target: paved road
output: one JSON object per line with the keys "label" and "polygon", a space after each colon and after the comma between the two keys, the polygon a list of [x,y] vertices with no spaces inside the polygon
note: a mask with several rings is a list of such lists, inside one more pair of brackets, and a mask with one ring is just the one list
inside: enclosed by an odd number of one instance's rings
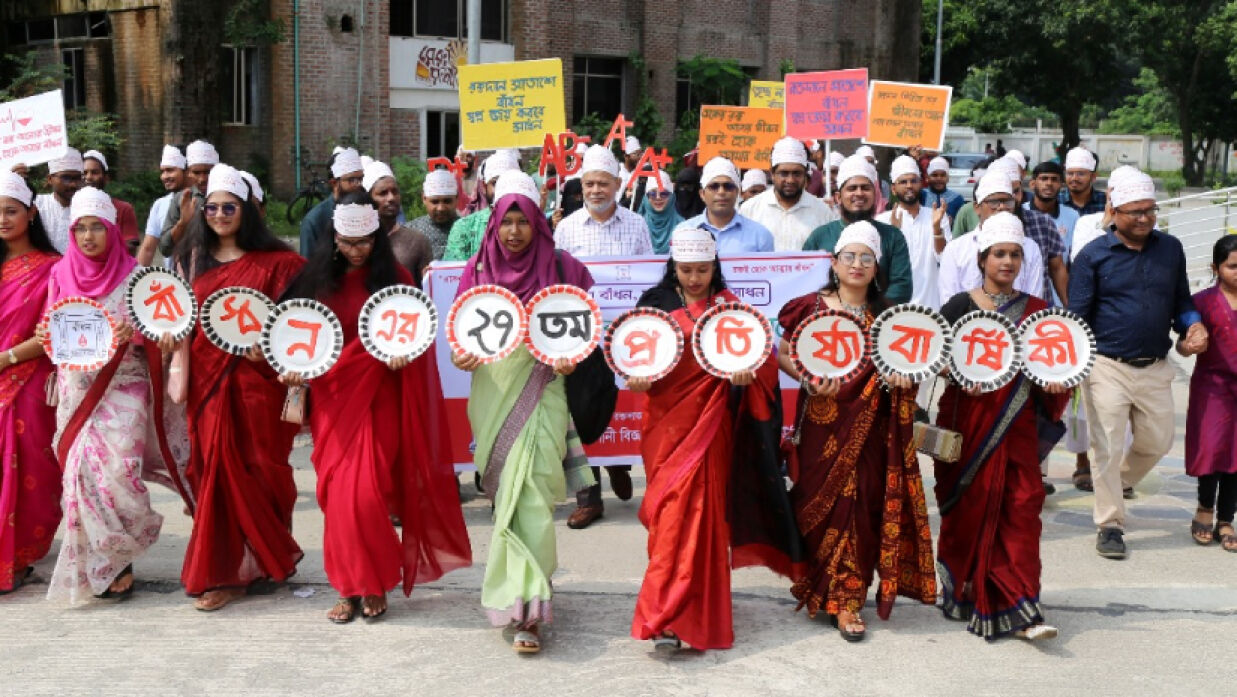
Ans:
{"label": "paved road", "polygon": [[942,618],[938,610],[900,600],[889,622],[879,622],[869,604],[870,636],[862,645],[846,645],[825,622],[796,614],[785,581],[761,570],[742,570],[734,576],[735,649],[662,658],[627,634],[643,570],[645,534],[636,517],[642,479],[632,503],[607,502],[607,518],[585,532],[566,529],[567,504],[561,507],[555,622],[540,656],[516,657],[498,630],[488,628],[479,606],[479,586],[490,528],[488,504],[472,496],[471,477],[465,477],[466,513],[478,564],[391,602],[391,612],[378,624],[331,625],[323,617],[335,598],[321,568],[321,516],[313,499],[314,480],[304,447],[294,454],[300,491],[294,527],[307,555],[293,583],[262,596],[249,597],[211,616],[194,611],[176,583],[189,526],[172,494],[157,490],[158,509],[167,517],[161,542],[137,565],[139,592],[125,602],[98,601],[68,609],[43,599],[54,558],[37,566],[39,582],[1,599],[0,695],[435,695],[834,695],[1216,695],[1233,690],[1232,640],[1237,626],[1237,555],[1193,545],[1187,534],[1195,490],[1181,463],[1185,384],[1176,384],[1178,439],[1171,455],[1138,487],[1128,538],[1132,557],[1120,563],[1094,554],[1089,496],[1067,486],[1073,458],[1061,450],[1051,458],[1050,474],[1062,489],[1045,508],[1043,599],[1050,620],[1062,629],[1061,639],[1037,646],[1010,639],[988,644]]}

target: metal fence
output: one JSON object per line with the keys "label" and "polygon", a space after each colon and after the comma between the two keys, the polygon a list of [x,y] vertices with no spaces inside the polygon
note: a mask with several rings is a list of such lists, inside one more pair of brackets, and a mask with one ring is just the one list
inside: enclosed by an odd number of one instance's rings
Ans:
{"label": "metal fence", "polygon": [[1237,234],[1237,186],[1158,201],[1160,209],[1157,224],[1158,228],[1173,235],[1182,241],[1187,261],[1187,270],[1192,288],[1196,290],[1213,283],[1213,275],[1210,268],[1212,249],[1217,239],[1226,234]]}

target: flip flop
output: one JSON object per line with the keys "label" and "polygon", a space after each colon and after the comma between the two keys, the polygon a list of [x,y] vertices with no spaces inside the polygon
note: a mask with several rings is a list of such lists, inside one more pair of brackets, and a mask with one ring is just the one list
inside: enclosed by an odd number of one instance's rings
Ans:
{"label": "flip flop", "polygon": [[1215,534],[1211,526],[1201,523],[1196,519],[1192,519],[1190,525],[1191,536],[1196,543],[1202,546],[1210,545],[1215,540]]}
{"label": "flip flop", "polygon": [[682,644],[680,638],[675,635],[669,635],[664,633],[652,639],[655,650],[659,652],[673,652],[682,649]]}
{"label": "flip flop", "polygon": [[538,634],[527,630],[519,630],[515,635],[513,642],[513,648],[517,653],[526,654],[533,654],[540,652],[540,640]]}
{"label": "flip flop", "polygon": [[1223,535],[1220,531],[1221,528],[1226,527],[1232,529],[1232,523],[1223,523],[1216,526],[1212,535],[1220,540],[1221,547],[1224,551],[1232,553],[1237,553],[1237,532],[1231,532]]}
{"label": "flip flop", "polygon": [[[840,634],[845,641],[853,643],[861,641],[866,634],[866,628],[857,632],[847,630],[840,622],[837,615],[829,615],[829,619],[832,626],[838,629]],[[856,620],[850,624],[863,624],[862,618],[856,615]]]}
{"label": "flip flop", "polygon": [[203,605],[201,601],[205,598],[205,594],[197,599],[194,604],[194,608],[201,612],[215,612],[225,607],[236,600],[246,595],[245,591],[238,589],[217,589],[216,592],[223,593],[225,599],[217,604],[213,605]]}
{"label": "flip flop", "polygon": [[328,612],[328,620],[333,623],[341,625],[351,623],[355,618],[358,611],[359,598],[355,597],[340,597],[332,608],[332,610],[346,604],[349,610],[348,614],[344,617],[332,617]]}

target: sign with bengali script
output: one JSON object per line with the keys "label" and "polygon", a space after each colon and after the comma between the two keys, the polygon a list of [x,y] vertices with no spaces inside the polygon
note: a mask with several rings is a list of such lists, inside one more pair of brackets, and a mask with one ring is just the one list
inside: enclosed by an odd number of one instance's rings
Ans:
{"label": "sign with bengali script", "polygon": [[704,163],[713,158],[720,156],[730,159],[739,169],[768,168],[773,146],[783,135],[783,113],[782,109],[747,107],[713,106],[702,106],[699,130],[699,162]]}
{"label": "sign with bengali script", "polygon": [[422,89],[457,90],[459,82],[459,66],[467,64],[467,47],[465,41],[458,39],[447,40],[421,39],[413,39],[413,51],[416,57],[416,63],[412,77],[413,86]]}
{"label": "sign with bengali script", "polygon": [[900,147],[920,145],[930,150],[943,151],[952,91],[952,87],[894,82],[872,81],[869,92],[868,116],[868,133],[864,140],[866,144]]}
{"label": "sign with bengali script", "polygon": [[800,139],[840,139],[865,137],[868,133],[868,74],[866,68],[844,70],[786,74],[785,78],[787,135]]}
{"label": "sign with bengali script", "polygon": [[38,165],[64,156],[68,145],[62,91],[54,91],[0,104],[0,171],[6,171],[16,164]]}
{"label": "sign with bengali script", "polygon": [[561,133],[566,131],[562,66],[561,59],[540,60],[458,66],[462,139],[464,148],[471,150],[489,150],[514,147],[540,147],[547,133]]}
{"label": "sign with bengali script", "polygon": [[785,105],[785,84],[778,81],[758,81],[754,80],[750,82],[748,103],[748,107],[784,109]]}

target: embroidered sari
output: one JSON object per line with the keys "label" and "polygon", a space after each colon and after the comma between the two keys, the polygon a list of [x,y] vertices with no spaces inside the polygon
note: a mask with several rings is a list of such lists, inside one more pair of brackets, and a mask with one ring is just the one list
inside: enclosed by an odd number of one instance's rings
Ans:
{"label": "embroidered sari", "polygon": [[[190,373],[187,406],[191,452],[186,472],[196,505],[193,526],[182,571],[182,582],[188,594],[197,595],[216,588],[241,588],[258,579],[282,581],[292,575],[303,553],[291,535],[292,511],[298,495],[289,458],[298,426],[280,420],[286,390],[268,364],[225,353],[210,342],[203,331],[196,330],[190,338]],[[303,265],[305,260],[291,251],[253,252],[203,273],[193,283],[194,292],[201,300],[222,287],[247,286],[276,299]]]}
{"label": "embroidered sari", "polygon": [[[798,403],[802,414],[798,452],[800,464],[798,479],[790,493],[808,559],[807,570],[795,579],[791,592],[812,618],[822,609],[831,616],[843,611],[858,613],[866,601],[869,587],[878,573],[877,612],[881,620],[889,617],[896,597],[900,595],[927,604],[935,604],[936,585],[924,488],[912,439],[916,389],[883,391],[876,369],[872,366],[843,386],[835,397],[808,397],[801,389]],[[818,309],[816,292],[788,302],[778,317],[786,336]],[[875,318],[868,312],[863,321],[868,325]]]}
{"label": "embroidered sari", "polygon": [[[46,355],[0,369],[0,592],[11,590],[24,579],[28,568],[48,554],[60,521],[61,472],[51,446],[55,428],[55,409],[46,405],[45,386],[53,367]],[[31,338],[46,308],[51,267],[60,259],[59,255],[33,251],[4,262],[0,269],[0,350],[6,350]]]}
{"label": "embroidered sari", "polygon": [[1237,311],[1233,310],[1217,285],[1194,294],[1194,303],[1210,336],[1208,350],[1199,355],[1191,378],[1185,440],[1187,474],[1196,477],[1220,473],[1230,474],[1237,473]]}
{"label": "embroidered sari", "polygon": [[[1061,416],[1070,395],[1048,395],[1020,375],[1003,388],[974,397],[966,395],[953,382],[942,392],[937,424],[962,433],[962,453],[957,463],[935,462],[935,493],[941,517],[937,559],[943,594],[942,610],[947,618],[968,622],[968,631],[990,640],[1043,621],[1039,600],[1041,565],[1040,559],[1041,509],[1045,498],[1038,457],[1037,405],[1055,421]],[[1016,323],[1048,305],[1037,297],[1022,294],[999,310]],[[952,323],[977,307],[968,293],[959,293],[942,307],[942,314]]]}

